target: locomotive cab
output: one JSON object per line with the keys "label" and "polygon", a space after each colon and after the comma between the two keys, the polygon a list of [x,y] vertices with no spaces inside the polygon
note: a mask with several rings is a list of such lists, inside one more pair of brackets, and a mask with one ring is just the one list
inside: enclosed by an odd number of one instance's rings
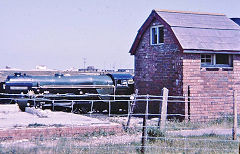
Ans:
{"label": "locomotive cab", "polygon": [[111,77],[114,83],[115,89],[115,94],[118,95],[128,95],[132,94],[134,90],[134,86],[133,77],[131,74],[106,74]]}
{"label": "locomotive cab", "polygon": [[0,82],[0,93],[4,93],[5,91],[5,82]]}

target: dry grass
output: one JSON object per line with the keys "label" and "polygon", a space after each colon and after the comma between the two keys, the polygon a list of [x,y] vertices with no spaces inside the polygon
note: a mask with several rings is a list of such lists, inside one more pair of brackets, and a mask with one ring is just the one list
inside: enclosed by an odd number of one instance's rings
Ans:
{"label": "dry grass", "polygon": [[[30,140],[9,141],[1,142],[0,147],[0,153],[139,153],[141,148],[141,134],[142,118],[132,117],[130,124],[130,127],[127,132],[120,133],[100,131],[86,134],[77,134],[69,138],[59,137],[46,138],[42,137]],[[162,132],[156,127],[149,127],[149,129],[153,129],[148,133],[148,141],[145,148],[147,153],[218,153],[238,153],[239,141],[231,141],[231,135],[220,135],[212,133],[195,136],[184,137],[180,135],[172,135],[166,132]],[[196,131],[205,127],[218,128],[226,128],[233,123],[231,119],[219,119],[217,120],[206,123],[202,123],[180,122],[176,120],[167,122],[168,131],[174,131],[185,130],[187,129]],[[127,121],[126,117],[119,116],[109,117],[106,115],[91,115],[94,117],[99,119],[113,122],[125,125]],[[157,119],[148,120],[148,126],[156,126]]]}

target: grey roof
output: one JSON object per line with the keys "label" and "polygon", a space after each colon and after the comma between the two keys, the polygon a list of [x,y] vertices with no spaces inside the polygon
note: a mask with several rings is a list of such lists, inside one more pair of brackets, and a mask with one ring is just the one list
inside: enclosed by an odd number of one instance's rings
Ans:
{"label": "grey roof", "polygon": [[169,11],[156,11],[159,16],[169,24],[178,40],[184,50],[205,50],[236,51],[240,51],[240,27],[234,22],[228,18],[224,15],[220,14],[210,14],[200,13]]}
{"label": "grey roof", "polygon": [[114,80],[117,80],[121,79],[122,80],[131,79],[134,77],[130,74],[121,74],[113,73],[111,74],[106,74],[109,76]]}

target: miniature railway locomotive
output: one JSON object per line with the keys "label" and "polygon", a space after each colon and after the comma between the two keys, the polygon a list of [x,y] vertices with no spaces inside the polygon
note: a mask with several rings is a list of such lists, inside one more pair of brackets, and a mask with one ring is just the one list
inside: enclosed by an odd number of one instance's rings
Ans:
{"label": "miniature railway locomotive", "polygon": [[[131,95],[133,92],[133,79],[132,75],[128,74],[117,74],[95,75],[87,75],[69,76],[65,76],[61,74],[56,74],[53,76],[32,76],[20,73],[16,73],[12,76],[8,76],[5,82],[0,83],[0,93],[1,91],[0,99],[8,98],[10,99],[4,99],[12,102],[10,103],[17,103],[23,112],[27,106],[31,106],[43,108],[62,108],[68,110],[71,106],[71,110],[78,112],[89,112],[93,108],[97,111],[102,111],[106,109],[108,105],[105,100],[111,100],[117,96],[121,99],[124,100],[129,98],[118,96],[125,95]],[[126,110],[128,106],[126,102],[125,103],[120,101],[112,104],[114,104],[110,109],[114,111],[118,111],[119,109]],[[90,106],[93,101],[94,99],[94,106]],[[113,95],[115,97],[110,97],[109,95]]]}

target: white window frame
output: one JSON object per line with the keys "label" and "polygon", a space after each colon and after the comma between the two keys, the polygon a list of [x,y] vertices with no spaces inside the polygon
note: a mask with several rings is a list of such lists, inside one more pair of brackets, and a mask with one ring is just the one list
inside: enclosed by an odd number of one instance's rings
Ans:
{"label": "white window frame", "polygon": [[216,61],[216,55],[219,55],[217,54],[201,54],[200,61],[202,60],[202,55],[211,55],[211,64],[205,64],[201,62],[201,67],[208,67],[223,68],[230,68],[228,67],[232,68],[233,66],[233,56],[230,54],[225,54],[228,55],[229,61],[228,59],[229,63],[230,64],[217,64]]}
{"label": "white window frame", "polygon": [[[212,65],[214,64],[214,55],[212,54],[201,54],[201,66],[204,66],[202,67]],[[210,63],[212,64],[207,64],[206,62],[202,63],[202,59],[204,59],[205,62],[207,59],[210,59],[205,57],[207,56],[206,55],[212,56],[210,57],[211,61]],[[202,58],[202,55],[204,55],[204,58]]]}
{"label": "white window frame", "polygon": [[[161,25],[156,25],[158,26],[151,26],[150,31],[150,44],[152,45],[156,45],[165,44],[163,43],[160,43],[159,36],[159,28],[163,28],[165,26]],[[153,28],[156,28],[157,32],[157,43],[155,44],[153,42],[153,38],[152,34],[153,36],[152,31]],[[163,42],[164,42],[164,34],[163,36]]]}

